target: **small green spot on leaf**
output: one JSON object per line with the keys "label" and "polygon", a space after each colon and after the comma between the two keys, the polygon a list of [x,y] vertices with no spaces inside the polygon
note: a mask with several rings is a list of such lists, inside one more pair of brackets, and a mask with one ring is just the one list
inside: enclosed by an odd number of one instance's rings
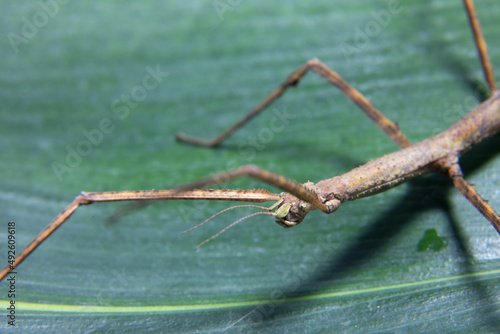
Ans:
{"label": "small green spot on leaf", "polygon": [[426,250],[440,251],[448,246],[448,242],[446,238],[440,237],[435,228],[426,230],[423,238],[419,242],[417,248],[418,251],[421,252],[428,251]]}

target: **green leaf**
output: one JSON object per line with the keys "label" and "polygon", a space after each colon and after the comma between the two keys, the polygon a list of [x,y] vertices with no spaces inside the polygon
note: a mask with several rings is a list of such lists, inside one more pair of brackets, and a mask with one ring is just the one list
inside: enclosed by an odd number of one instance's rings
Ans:
{"label": "green leaf", "polygon": [[[232,167],[251,163],[301,182],[320,180],[339,175],[363,163],[398,149],[353,103],[316,75],[309,74],[270,108],[215,149],[192,147],[173,140],[177,130],[210,139],[240,119],[306,61],[317,56],[365,95],[415,143],[445,129],[478,104],[478,82],[484,82],[462,4],[458,1],[373,1],[301,2],[230,1],[134,2],[4,2],[2,13],[1,115],[0,210],[0,258],[7,264],[7,222],[16,222],[16,252],[22,250],[80,191],[109,191],[170,188]],[[286,230],[273,223],[272,217],[258,216],[243,222],[193,253],[194,246],[254,210],[241,208],[227,212],[202,227],[181,237],[181,233],[231,204],[207,201],[158,203],[131,214],[110,227],[105,219],[124,205],[115,202],[81,207],[64,225],[16,269],[16,323],[21,329],[60,332],[256,332],[497,332],[499,328],[500,241],[492,226],[439,175],[418,179],[383,194],[345,204],[332,216],[313,211],[301,225]],[[461,158],[466,177],[498,211],[500,207],[500,161],[497,135]],[[478,10],[494,67],[500,69],[498,6],[478,1]],[[419,251],[419,243],[430,229],[449,244],[439,251]],[[9,283],[4,281],[1,288],[2,328],[6,330]],[[244,178],[226,187],[276,189]]]}

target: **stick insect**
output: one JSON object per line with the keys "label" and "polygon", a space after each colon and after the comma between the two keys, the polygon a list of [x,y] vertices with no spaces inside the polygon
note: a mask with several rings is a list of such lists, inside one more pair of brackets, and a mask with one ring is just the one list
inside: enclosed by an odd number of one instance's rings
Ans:
{"label": "stick insect", "polygon": [[[254,203],[275,202],[271,207],[266,208],[254,205],[262,210],[249,216],[260,214],[272,216],[278,224],[286,228],[296,226],[302,222],[310,211],[319,210],[328,214],[335,212],[342,203],[377,194],[390,189],[421,175],[429,173],[442,173],[448,176],[455,187],[495,228],[500,234],[500,216],[463,177],[458,161],[460,156],[475,145],[498,132],[500,128],[500,92],[497,88],[485,41],[482,35],[472,0],[464,0],[464,2],[485,77],[491,93],[490,97],[447,130],[413,145],[397,126],[373,106],[371,102],[341,77],[318,59],[311,59],[291,74],[288,78],[259,105],[240,121],[212,140],[201,140],[178,132],[177,139],[191,144],[212,147],[216,146],[245,124],[264,110],[290,87],[296,86],[306,73],[314,72],[336,87],[351,100],[387,135],[403,149],[369,162],[347,173],[314,183],[310,182],[301,184],[282,176],[256,166],[248,165],[169,190],[103,192],[81,192],[17,257],[14,263],[5,267],[0,274],[0,280],[21,263],[76,211],[78,207],[98,202],[204,199],[211,200],[246,201]],[[281,189],[283,193],[277,194],[262,190],[205,190],[201,188],[245,176],[257,179]],[[204,242],[211,240],[247,216],[235,222]]]}

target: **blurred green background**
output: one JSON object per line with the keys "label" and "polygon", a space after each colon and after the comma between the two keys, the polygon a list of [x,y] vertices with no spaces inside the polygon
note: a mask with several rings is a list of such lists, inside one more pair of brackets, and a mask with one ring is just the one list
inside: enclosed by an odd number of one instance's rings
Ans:
{"label": "blurred green background", "polygon": [[[316,181],[342,173],[398,148],[335,88],[311,74],[264,113],[216,149],[204,149],[175,142],[174,135],[179,130],[209,139],[234,123],[308,59],[318,57],[369,98],[415,142],[447,128],[478,103],[477,82],[483,79],[461,1],[400,1],[399,7],[390,7],[391,1],[323,1],[307,2],[223,1],[141,2],[125,4],[117,2],[1,1],[1,48],[0,197],[1,226],[0,245],[7,244],[7,221],[15,221],[18,251],[28,243],[81,191],[135,190],[168,188],[235,166],[252,163],[301,182]],[[221,332],[334,332],[499,331],[500,238],[486,220],[439,175],[416,180],[381,195],[345,204],[330,217],[315,211],[299,226],[285,231],[264,215],[245,221],[194,253],[194,246],[252,210],[241,209],[225,213],[203,227],[180,237],[180,232],[195,225],[230,204],[210,202],[163,202],[132,214],[113,226],[106,225],[106,218],[124,204],[96,204],[82,208],[19,267],[16,282],[17,322],[20,329],[60,332]],[[468,178],[498,211],[500,207],[500,160],[497,136],[461,159]],[[495,69],[500,70],[500,49],[498,42],[500,6],[492,0],[479,2],[478,9]],[[269,132],[275,112],[294,115],[282,131]],[[251,179],[234,181],[227,187],[274,189]],[[433,229],[445,246],[436,252],[423,246]],[[1,283],[2,310],[8,304],[7,283]],[[153,70],[169,73],[155,82],[146,76]],[[1,246],[0,259],[6,263],[7,247]],[[85,133],[95,134],[91,146]],[[9,328],[3,316],[0,328]],[[86,153],[68,157],[73,150]]]}

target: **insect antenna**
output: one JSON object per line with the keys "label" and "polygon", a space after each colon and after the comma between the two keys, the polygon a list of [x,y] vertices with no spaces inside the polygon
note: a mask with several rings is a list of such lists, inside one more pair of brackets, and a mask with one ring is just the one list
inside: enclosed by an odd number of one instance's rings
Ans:
{"label": "insect antenna", "polygon": [[[221,235],[221,234],[225,232],[229,229],[242,221],[257,215],[267,215],[275,217],[277,216],[276,213],[267,211],[263,211],[261,212],[257,212],[243,217],[232,223],[217,233],[196,246],[193,250],[196,250],[205,244]],[[236,207],[231,207],[234,208]],[[267,209],[269,208],[264,208]]]}
{"label": "insect antenna", "polygon": [[253,205],[236,205],[238,206],[233,206],[222,210],[213,215],[201,223],[182,232],[181,235],[182,235],[200,227],[214,218],[223,213],[227,211],[239,208],[255,208],[263,210],[271,211],[274,207],[274,204],[272,207],[268,207]]}

